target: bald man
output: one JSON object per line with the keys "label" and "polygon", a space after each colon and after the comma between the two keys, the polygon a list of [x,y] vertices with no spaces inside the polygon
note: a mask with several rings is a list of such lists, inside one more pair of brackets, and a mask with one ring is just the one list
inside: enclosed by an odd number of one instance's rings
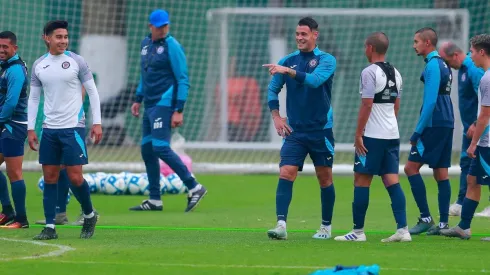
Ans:
{"label": "bald man", "polygon": [[[471,160],[468,156],[466,152],[469,146],[475,128],[474,124],[477,118],[478,102],[478,91],[480,80],[485,72],[476,66],[470,57],[470,54],[465,54],[462,49],[452,42],[445,42],[439,48],[439,54],[451,68],[458,70],[458,89],[460,117],[464,128],[463,133],[460,161],[461,172],[460,177],[460,187],[458,197],[456,202],[450,206],[449,214],[452,216],[460,216],[463,200],[466,194],[467,188],[467,177]],[[486,207],[482,212],[476,214],[475,216],[490,217],[490,207]]]}
{"label": "bald man", "polygon": [[[451,164],[451,157],[454,122],[453,106],[450,95],[452,80],[452,71],[436,51],[436,47],[438,39],[435,31],[430,28],[422,28],[415,33],[413,47],[418,56],[423,56],[426,63],[427,63],[420,79],[424,83],[423,102],[419,119],[414,132],[410,139],[412,146],[409,157],[404,169],[410,183],[413,196],[420,211],[420,217],[417,224],[409,230],[410,234],[415,235],[426,233],[430,235],[440,235],[440,230],[449,228],[448,223],[451,189],[448,174],[448,169]],[[427,201],[426,188],[420,173],[420,169],[425,163],[433,170],[433,174],[438,186],[438,196],[440,220],[438,226],[434,221],[430,213]]]}

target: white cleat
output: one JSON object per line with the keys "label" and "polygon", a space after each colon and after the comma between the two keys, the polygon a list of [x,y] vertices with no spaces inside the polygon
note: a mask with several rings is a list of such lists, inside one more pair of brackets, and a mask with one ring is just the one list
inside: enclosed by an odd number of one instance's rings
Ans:
{"label": "white cleat", "polygon": [[267,234],[270,239],[281,240],[286,240],[287,238],[287,234],[286,227],[285,223],[278,222],[275,228],[271,229],[267,231]]}
{"label": "white cleat", "polygon": [[481,212],[475,214],[474,216],[477,217],[490,217],[490,206],[488,207],[487,207]]}
{"label": "white cleat", "polygon": [[335,237],[334,240],[337,241],[341,241],[350,242],[348,241],[355,242],[364,242],[367,240],[366,237],[365,233],[362,231],[358,232],[352,231],[344,235]]}
{"label": "white cleat", "polygon": [[327,226],[323,225],[322,224],[320,228],[313,236],[314,239],[330,239],[331,237],[331,225]]}
{"label": "white cleat", "polygon": [[404,227],[406,228],[401,228],[397,230],[395,234],[394,234],[388,238],[383,239],[380,241],[384,243],[391,242],[411,242],[412,240],[411,236],[408,230],[408,227]]}
{"label": "white cleat", "polygon": [[451,205],[449,209],[449,215],[452,216],[461,216],[461,213],[462,205],[455,203]]}

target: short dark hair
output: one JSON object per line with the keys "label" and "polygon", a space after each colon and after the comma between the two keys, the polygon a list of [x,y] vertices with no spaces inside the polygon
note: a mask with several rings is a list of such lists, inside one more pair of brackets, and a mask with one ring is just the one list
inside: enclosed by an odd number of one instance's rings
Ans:
{"label": "short dark hair", "polygon": [[16,45],[17,43],[17,39],[16,34],[10,31],[4,31],[0,33],[0,39],[9,39],[11,42],[11,44]]}
{"label": "short dark hair", "polygon": [[459,46],[452,42],[448,42],[446,46],[443,48],[443,52],[444,52],[446,56],[452,56],[456,53],[463,53],[463,51]]}
{"label": "short dark hair", "polygon": [[387,51],[389,46],[389,40],[386,34],[382,32],[374,32],[369,35],[366,40],[366,45],[370,45],[374,47],[376,53],[381,54],[386,54]]}
{"label": "short dark hair", "polygon": [[424,41],[429,40],[433,46],[436,46],[438,41],[438,37],[436,31],[433,29],[429,27],[425,27],[416,31],[416,34],[420,34],[420,35]]}
{"label": "short dark hair", "polygon": [[47,23],[46,24],[43,30],[43,34],[48,36],[52,34],[56,29],[67,29],[68,27],[68,22],[63,20],[53,20],[55,21],[50,21]]}
{"label": "short dark hair", "polygon": [[300,19],[298,23],[298,26],[308,26],[312,32],[318,30],[318,24],[313,18],[309,17],[305,17],[301,19]]}
{"label": "short dark hair", "polygon": [[484,49],[486,55],[489,56],[490,56],[490,35],[488,34],[479,34],[481,35],[476,35],[470,39],[471,46],[475,49],[478,50]]}

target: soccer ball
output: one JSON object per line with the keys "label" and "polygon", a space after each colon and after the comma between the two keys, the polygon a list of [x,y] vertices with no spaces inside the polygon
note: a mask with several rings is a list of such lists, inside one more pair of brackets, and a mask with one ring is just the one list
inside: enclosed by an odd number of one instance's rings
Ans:
{"label": "soccer ball", "polygon": [[105,179],[104,184],[104,193],[110,195],[118,195],[123,194],[127,191],[127,186],[125,182],[124,176],[120,174],[112,174]]}
{"label": "soccer ball", "polygon": [[42,175],[38,181],[38,185],[37,185],[40,191],[43,192],[44,188],[44,178]]}
{"label": "soccer ball", "polygon": [[84,174],[83,176],[84,178],[87,182],[89,186],[90,193],[96,193],[97,191],[97,187],[96,183],[97,177],[96,179],[95,174]]}
{"label": "soccer ball", "polygon": [[132,195],[136,195],[140,194],[140,184],[139,184],[142,179],[141,174],[136,174],[128,173],[127,175],[126,173],[125,181],[127,185],[127,193],[128,193]]}
{"label": "soccer ball", "polygon": [[167,188],[166,193],[171,194],[181,194],[186,192],[187,190],[184,184],[180,178],[176,173],[174,173],[167,176],[168,184]]}
{"label": "soccer ball", "polygon": [[142,173],[144,174],[141,174],[140,180],[138,181],[138,185],[140,190],[139,193],[143,195],[149,195],[149,183],[148,178],[146,173]]}
{"label": "soccer ball", "polygon": [[169,181],[168,180],[165,176],[161,174],[160,177],[160,190],[162,195],[166,193],[167,193],[167,189],[169,185]]}

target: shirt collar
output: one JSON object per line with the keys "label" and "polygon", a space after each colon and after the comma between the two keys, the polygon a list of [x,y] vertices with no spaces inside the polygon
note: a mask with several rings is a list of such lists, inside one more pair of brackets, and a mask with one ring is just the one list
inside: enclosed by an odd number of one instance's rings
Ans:
{"label": "shirt collar", "polygon": [[433,57],[438,57],[439,55],[437,51],[434,51],[430,52],[424,60],[427,64]]}
{"label": "shirt collar", "polygon": [[470,56],[468,54],[463,61],[462,64],[463,66],[468,67],[474,64],[473,63],[473,62]]}
{"label": "shirt collar", "polygon": [[[18,59],[19,59],[19,57],[17,53],[13,56],[8,60],[7,59],[7,63],[13,62],[14,61]],[[1,62],[2,64],[6,62],[4,61]]]}

